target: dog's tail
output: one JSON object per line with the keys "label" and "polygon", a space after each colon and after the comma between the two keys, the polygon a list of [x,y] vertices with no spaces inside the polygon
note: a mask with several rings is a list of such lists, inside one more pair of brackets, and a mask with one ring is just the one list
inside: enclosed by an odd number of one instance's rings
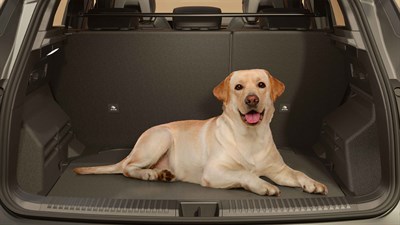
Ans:
{"label": "dog's tail", "polygon": [[89,174],[118,174],[122,173],[122,162],[120,162],[116,164],[102,166],[86,167],[78,167],[73,169],[73,172],[80,175]]}

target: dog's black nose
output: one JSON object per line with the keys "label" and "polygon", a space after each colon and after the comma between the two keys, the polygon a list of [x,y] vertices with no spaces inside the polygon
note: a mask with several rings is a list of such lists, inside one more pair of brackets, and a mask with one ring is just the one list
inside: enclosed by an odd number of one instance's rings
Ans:
{"label": "dog's black nose", "polygon": [[258,102],[259,104],[259,100],[258,96],[254,95],[249,95],[245,98],[245,102],[247,105],[252,107],[257,106]]}

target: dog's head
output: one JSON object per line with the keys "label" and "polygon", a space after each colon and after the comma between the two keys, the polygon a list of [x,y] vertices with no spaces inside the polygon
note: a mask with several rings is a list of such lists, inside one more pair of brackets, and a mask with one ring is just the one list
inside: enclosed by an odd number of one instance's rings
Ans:
{"label": "dog's head", "polygon": [[256,69],[252,70],[244,70],[232,72],[227,78],[214,88],[213,93],[217,99],[223,102],[224,110],[239,117],[246,125],[253,126],[260,124],[264,117],[265,112],[273,108],[273,104],[277,98],[282,94],[285,88],[284,84],[274,77],[266,70]]}

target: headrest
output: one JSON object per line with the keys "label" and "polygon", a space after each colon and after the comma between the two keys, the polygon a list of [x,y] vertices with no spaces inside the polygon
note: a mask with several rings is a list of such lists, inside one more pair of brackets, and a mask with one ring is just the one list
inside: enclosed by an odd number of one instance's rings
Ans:
{"label": "headrest", "polygon": [[[114,3],[114,7],[117,8],[129,8],[138,10],[138,12],[143,13],[154,13],[156,9],[156,1],[154,0],[115,0]],[[139,18],[142,19],[144,21],[150,21],[154,18],[149,17],[145,17],[143,18]]]}
{"label": "headrest", "polygon": [[[139,24],[139,17],[110,16],[88,16],[88,25],[89,29],[94,30],[132,30],[137,28]],[[89,10],[88,14],[93,14],[112,13],[116,13],[139,12],[135,9],[123,8],[96,8]]]}
{"label": "headrest", "polygon": [[[173,28],[177,30],[218,30],[221,26],[221,22],[222,18],[218,16],[214,17],[173,17]],[[174,14],[189,14],[193,13],[200,14],[218,14],[222,12],[220,8],[204,6],[189,6],[187,7],[183,7],[175,8],[173,11]]]}
{"label": "headrest", "polygon": [[[311,17],[307,16],[281,16],[277,17],[271,16],[265,17],[259,17],[259,24],[261,29],[276,30],[306,30],[310,29],[311,21]],[[288,14],[293,13],[306,14],[310,12],[306,9],[300,8],[265,8],[260,12],[265,13],[276,13],[283,14],[287,13]]]}
{"label": "headrest", "polygon": [[260,0],[259,3],[258,12],[264,8],[284,8],[284,1],[280,0]]}
{"label": "headrest", "polygon": [[[282,0],[243,0],[242,5],[243,13],[257,13],[261,10],[265,8],[284,8],[284,5]],[[253,24],[257,22],[258,18],[256,17],[245,17],[245,21],[248,23]]]}
{"label": "headrest", "polygon": [[[256,13],[258,12],[258,8],[260,3],[260,0],[243,0],[242,5],[243,13]],[[254,23],[259,19],[256,17],[246,17],[244,18],[247,23]]]}
{"label": "headrest", "polygon": [[115,0],[114,7],[117,8],[137,8],[141,11],[138,12],[147,13],[154,13],[156,8],[156,4],[155,0]]}

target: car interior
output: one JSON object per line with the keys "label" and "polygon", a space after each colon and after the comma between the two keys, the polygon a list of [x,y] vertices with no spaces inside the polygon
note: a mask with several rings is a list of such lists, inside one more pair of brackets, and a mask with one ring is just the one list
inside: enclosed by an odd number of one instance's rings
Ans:
{"label": "car interior", "polygon": [[[48,24],[39,34],[24,71],[13,111],[13,128],[10,157],[11,171],[17,177],[11,183],[23,196],[37,203],[25,207],[50,213],[109,215],[152,217],[215,217],[230,218],[273,215],[325,214],[355,211],[382,195],[388,187],[385,173],[388,169],[387,120],[382,92],[368,52],[362,44],[352,41],[348,14],[342,27],[335,25],[330,1],[314,1],[312,8],[308,1],[244,0],[242,13],[231,17],[215,6],[185,6],[175,8],[172,13],[156,13],[156,0],[99,1],[71,0],[68,5],[63,27],[54,27],[51,22],[57,8],[55,3]],[[283,193],[278,197],[260,196],[242,189],[214,189],[183,182],[151,182],[126,178],[122,175],[96,175],[78,176],[71,171],[74,167],[113,164],[127,156],[140,135],[152,126],[177,120],[206,119],[222,114],[222,105],[212,94],[213,88],[233,71],[255,68],[266,69],[286,85],[285,92],[275,102],[275,113],[271,123],[273,138],[285,162],[290,166],[327,185],[329,192],[326,196],[305,193],[299,188],[279,187]]]}

